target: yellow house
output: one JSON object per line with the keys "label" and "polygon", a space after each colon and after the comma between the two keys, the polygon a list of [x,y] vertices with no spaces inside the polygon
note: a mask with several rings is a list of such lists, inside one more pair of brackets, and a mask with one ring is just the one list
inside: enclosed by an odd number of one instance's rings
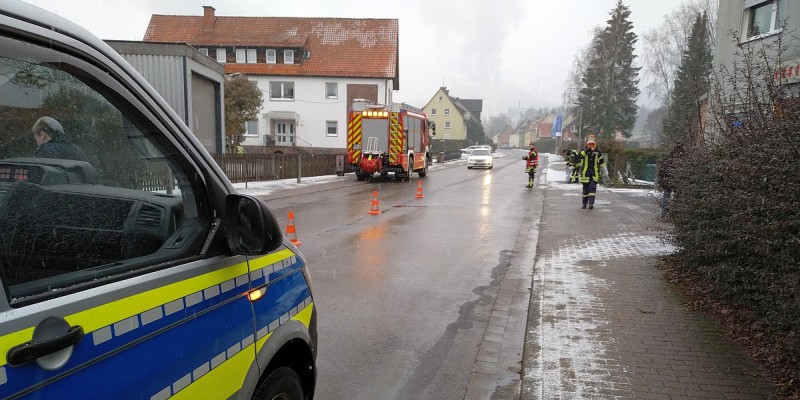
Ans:
{"label": "yellow house", "polygon": [[459,140],[463,140],[467,139],[467,121],[473,118],[479,118],[478,116],[474,116],[464,105],[460,99],[450,97],[449,92],[445,87],[441,87],[423,108],[429,119],[435,122],[437,131],[437,139]]}

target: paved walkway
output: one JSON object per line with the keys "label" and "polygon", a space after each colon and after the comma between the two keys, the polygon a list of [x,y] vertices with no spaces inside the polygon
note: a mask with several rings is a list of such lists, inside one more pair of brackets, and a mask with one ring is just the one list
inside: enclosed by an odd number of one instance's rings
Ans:
{"label": "paved walkway", "polygon": [[688,310],[678,290],[666,282],[661,271],[655,267],[659,256],[672,250],[659,240],[654,229],[656,206],[645,201],[631,201],[631,195],[599,187],[595,210],[580,210],[581,186],[564,184],[564,164],[556,159],[542,175],[536,195],[542,197],[544,202],[536,250],[522,368],[521,399],[768,399],[773,391],[760,368],[747,360],[742,349],[727,340],[711,318],[704,314]]}

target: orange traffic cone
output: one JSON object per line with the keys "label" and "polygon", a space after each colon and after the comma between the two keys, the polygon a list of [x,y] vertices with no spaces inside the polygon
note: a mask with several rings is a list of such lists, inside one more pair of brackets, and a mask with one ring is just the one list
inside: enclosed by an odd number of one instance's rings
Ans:
{"label": "orange traffic cone", "polygon": [[288,216],[289,220],[286,229],[286,235],[292,243],[296,246],[300,246],[302,243],[297,239],[295,223],[294,222],[294,216],[293,211],[289,211]]}
{"label": "orange traffic cone", "polygon": [[374,215],[381,214],[381,212],[378,207],[378,197],[377,199],[378,193],[379,192],[375,191],[373,193],[373,197],[371,209],[369,213]]}
{"label": "orange traffic cone", "polygon": [[422,181],[420,180],[418,180],[417,190],[415,198],[417,199],[421,199],[424,198],[423,192],[422,189]]}

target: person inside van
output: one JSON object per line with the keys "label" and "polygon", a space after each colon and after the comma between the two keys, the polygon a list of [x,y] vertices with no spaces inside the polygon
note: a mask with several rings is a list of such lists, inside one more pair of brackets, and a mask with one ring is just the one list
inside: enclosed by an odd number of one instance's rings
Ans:
{"label": "person inside van", "polygon": [[89,161],[85,153],[82,148],[67,139],[62,126],[58,121],[53,118],[45,116],[38,119],[32,129],[32,133],[38,148],[34,152],[34,157],[63,159],[67,159],[81,161]]}

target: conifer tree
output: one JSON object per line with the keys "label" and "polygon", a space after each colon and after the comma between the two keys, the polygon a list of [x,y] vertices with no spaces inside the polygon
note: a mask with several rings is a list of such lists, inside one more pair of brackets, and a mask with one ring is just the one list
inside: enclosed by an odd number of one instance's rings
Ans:
{"label": "conifer tree", "polygon": [[631,11],[619,0],[617,4],[610,14],[611,16],[602,32],[595,36],[591,61],[583,76],[584,87],[579,93],[579,103],[582,108],[584,132],[592,133],[601,138],[614,138],[616,132],[620,132],[626,137],[630,137],[636,119],[637,109],[636,100],[639,94],[638,83],[638,72],[640,68],[635,66],[633,50],[638,38],[633,31],[633,24],[629,19]]}
{"label": "conifer tree", "polygon": [[708,42],[708,16],[704,13],[697,15],[684,53],[676,77],[667,116],[664,122],[664,134],[667,146],[680,142],[688,144],[694,141],[701,128],[701,98],[709,91],[709,76],[712,66],[712,49]]}

